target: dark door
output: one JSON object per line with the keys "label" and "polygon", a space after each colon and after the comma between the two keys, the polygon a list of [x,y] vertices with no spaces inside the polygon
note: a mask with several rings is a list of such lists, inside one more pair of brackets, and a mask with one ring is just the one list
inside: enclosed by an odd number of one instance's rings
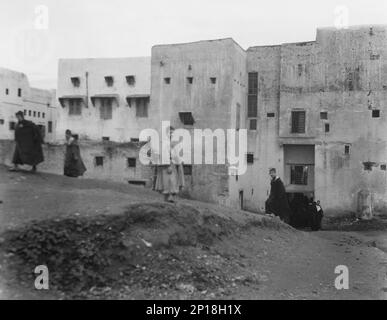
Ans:
{"label": "dark door", "polygon": [[244,202],[243,197],[243,191],[239,191],[239,195],[240,209],[242,210],[244,209],[243,200]]}

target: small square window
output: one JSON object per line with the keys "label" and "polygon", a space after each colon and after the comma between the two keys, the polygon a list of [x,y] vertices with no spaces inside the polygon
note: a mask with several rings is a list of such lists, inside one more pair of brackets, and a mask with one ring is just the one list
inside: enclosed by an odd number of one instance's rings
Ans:
{"label": "small square window", "polygon": [[130,141],[133,142],[139,142],[139,138],[131,138]]}
{"label": "small square window", "polygon": [[320,119],[323,120],[327,120],[328,118],[328,113],[326,112],[320,112]]}
{"label": "small square window", "polygon": [[171,80],[171,78],[168,77],[164,78],[165,85],[166,84],[170,84]]}
{"label": "small square window", "polygon": [[135,85],[136,80],[134,75],[128,75],[127,77],[126,75],[126,80],[128,84],[128,85],[133,86]]}
{"label": "small square window", "polygon": [[330,126],[327,122],[325,125],[325,131],[326,133],[330,132]]}
{"label": "small square window", "polygon": [[379,118],[380,116],[380,110],[372,110],[372,118]]}
{"label": "small square window", "polygon": [[193,116],[191,112],[179,112],[179,116],[181,121],[184,125],[193,125],[195,121],[194,120]]}
{"label": "small square window", "polygon": [[249,130],[257,130],[257,119],[249,119]]}
{"label": "small square window", "polygon": [[350,153],[350,146],[349,145],[345,145],[344,153],[347,155],[351,154]]}
{"label": "small square window", "polygon": [[110,141],[110,137],[105,137],[107,136],[103,137],[102,136],[102,141]]}
{"label": "small square window", "polygon": [[136,166],[136,158],[127,158],[127,162],[128,168],[135,168]]}
{"label": "small square window", "polygon": [[184,176],[185,175],[192,175],[192,165],[183,165]]}
{"label": "small square window", "polygon": [[79,87],[80,85],[80,78],[78,77],[71,77],[71,81],[74,87]]}
{"label": "small square window", "polygon": [[275,113],[267,113],[267,117],[270,118],[274,118],[275,117]]}
{"label": "small square window", "polygon": [[104,164],[104,157],[100,156],[96,156],[95,159],[95,166],[98,166],[96,167],[101,166],[101,168]]}
{"label": "small square window", "polygon": [[108,87],[112,87],[114,83],[114,78],[111,76],[106,76],[105,79],[105,81]]}
{"label": "small square window", "polygon": [[15,130],[16,124],[14,121],[10,121],[9,124],[9,130],[13,130],[11,131]]}
{"label": "small square window", "polygon": [[247,156],[247,163],[249,164],[253,164],[254,162],[254,154],[252,153],[248,153]]}
{"label": "small square window", "polygon": [[363,165],[363,169],[366,171],[372,171],[372,167],[376,165],[375,164],[374,162],[366,161],[368,162],[364,162]]}
{"label": "small square window", "polygon": [[192,84],[193,82],[193,77],[187,77],[187,80],[188,84]]}
{"label": "small square window", "polygon": [[210,80],[212,84],[216,84],[217,78],[215,77],[211,77]]}
{"label": "small square window", "polygon": [[0,119],[0,125],[4,125],[4,119]]}
{"label": "small square window", "polygon": [[380,164],[380,168],[382,171],[386,171],[387,169],[387,165],[386,164],[382,164],[381,166]]}

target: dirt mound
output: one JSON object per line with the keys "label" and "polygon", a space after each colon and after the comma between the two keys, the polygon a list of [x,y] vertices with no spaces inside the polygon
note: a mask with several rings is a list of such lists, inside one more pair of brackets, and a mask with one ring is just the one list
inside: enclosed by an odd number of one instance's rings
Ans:
{"label": "dirt mound", "polygon": [[[0,249],[7,272],[13,275],[16,281],[27,286],[35,281],[35,266],[44,265],[48,267],[50,278],[50,288],[66,297],[120,297],[123,291],[132,291],[140,288],[175,287],[179,290],[205,292],[231,281],[222,264],[226,261],[221,257],[211,256],[212,263],[203,252],[210,249],[213,244],[225,237],[236,237],[251,228],[291,229],[278,221],[260,216],[247,215],[242,219],[237,220],[218,215],[209,209],[203,210],[187,205],[173,205],[161,203],[131,205],[122,215],[101,215],[93,217],[74,216],[66,218],[30,222],[24,226],[4,233]],[[255,281],[250,275],[240,281]]]}

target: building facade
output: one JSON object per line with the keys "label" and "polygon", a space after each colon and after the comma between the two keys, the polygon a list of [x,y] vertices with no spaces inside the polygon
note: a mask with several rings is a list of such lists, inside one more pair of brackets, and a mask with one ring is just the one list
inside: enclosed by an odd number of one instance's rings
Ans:
{"label": "building facade", "polygon": [[55,95],[55,90],[44,90],[30,87],[28,79],[25,74],[7,69],[0,68],[0,139],[5,140],[10,139],[14,139],[14,129],[17,121],[15,113],[21,110],[24,114],[26,119],[32,121],[39,126],[46,142],[51,142],[55,140],[56,112],[57,112]]}
{"label": "building facade", "polygon": [[57,134],[64,137],[65,130],[69,129],[78,134],[81,139],[100,141],[107,140],[117,142],[137,141],[140,131],[145,128],[153,128],[158,122],[154,120],[157,115],[150,104],[150,58],[146,57],[134,58],[90,59],[60,59],[58,69],[58,99],[61,105],[57,128]]}
{"label": "building facade", "polygon": [[[207,129],[214,130],[219,129],[236,128],[236,110],[240,111],[240,119],[245,118],[243,106],[245,101],[246,73],[246,53],[233,39],[222,39],[222,40],[204,41],[183,44],[165,45],[157,45],[152,48],[151,104],[160,114],[160,121],[169,121],[173,127],[187,129],[190,134],[192,151],[198,143],[198,139],[194,139],[194,129]],[[229,205],[230,184],[227,165],[216,162],[217,152],[215,143],[214,150],[214,164],[205,163],[203,156],[200,161],[194,161],[194,151],[190,160],[185,162],[186,186],[186,191],[190,196],[202,200]],[[205,141],[203,138],[201,151],[206,149]]]}
{"label": "building facade", "polygon": [[195,197],[253,211],[262,211],[270,190],[269,169],[274,167],[284,182],[290,201],[300,194],[320,200],[327,214],[337,215],[362,210],[362,195],[369,193],[375,212],[385,210],[387,205],[387,133],[385,103],[387,96],[387,28],[383,26],[364,26],[345,29],[326,28],[318,29],[316,41],[270,46],[252,47],[245,51],[231,39],[208,41],[186,44],[155,46],[152,51],[152,82],[151,103],[155,109],[160,109],[161,120],[170,120],[175,127],[204,128],[214,129],[246,128],[248,133],[247,172],[239,176],[229,176],[227,166],[193,166],[189,179],[193,180],[191,188]]}

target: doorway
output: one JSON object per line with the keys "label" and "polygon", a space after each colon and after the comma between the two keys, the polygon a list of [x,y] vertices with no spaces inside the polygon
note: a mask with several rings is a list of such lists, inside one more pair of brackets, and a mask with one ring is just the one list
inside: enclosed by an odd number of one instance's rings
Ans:
{"label": "doorway", "polygon": [[300,228],[308,227],[310,223],[310,211],[308,205],[313,202],[315,191],[315,145],[284,145],[284,181],[289,203],[291,210],[290,223],[293,227]]}
{"label": "doorway", "polygon": [[239,201],[240,209],[243,210],[244,210],[244,199],[243,190],[240,190],[239,193]]}

